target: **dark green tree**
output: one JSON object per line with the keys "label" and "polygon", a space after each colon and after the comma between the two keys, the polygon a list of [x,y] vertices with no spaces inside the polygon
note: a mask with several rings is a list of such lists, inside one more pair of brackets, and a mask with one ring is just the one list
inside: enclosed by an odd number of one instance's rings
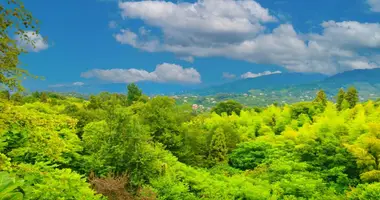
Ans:
{"label": "dark green tree", "polygon": [[326,106],[328,101],[326,95],[326,94],[323,90],[319,90],[315,99],[314,98],[314,102],[318,104],[323,106],[324,107]]}
{"label": "dark green tree", "polygon": [[8,90],[2,90],[4,91],[0,91],[0,99],[3,99],[10,100],[10,94]]}
{"label": "dark green tree", "polygon": [[48,97],[46,93],[44,92],[42,93],[41,93],[40,97],[40,101],[44,103],[47,103],[48,101]]}
{"label": "dark green tree", "polygon": [[345,98],[345,91],[341,88],[338,93],[336,99],[336,108],[338,111],[342,110],[342,104]]}
{"label": "dark green tree", "polygon": [[13,102],[18,103],[22,103],[23,101],[23,97],[19,92],[15,92],[17,93],[12,94],[10,98]]}
{"label": "dark green tree", "polygon": [[227,115],[232,115],[232,113],[237,113],[235,114],[240,115],[241,110],[243,109],[243,105],[238,102],[237,102],[233,100],[229,100],[227,101],[218,103],[211,111],[212,112],[214,112],[220,115],[223,113],[227,113]]}
{"label": "dark green tree", "polygon": [[359,101],[358,91],[357,91],[355,87],[350,87],[347,91],[346,96],[345,94],[345,98],[349,104],[350,108],[356,107],[355,106]]}
{"label": "dark green tree", "polygon": [[226,143],[226,138],[224,132],[222,128],[218,128],[213,135],[211,140],[209,154],[209,161],[211,166],[216,164],[219,163],[223,162],[227,160],[227,151],[228,151]]}
{"label": "dark green tree", "polygon": [[128,91],[127,98],[128,104],[131,105],[134,101],[138,101],[142,95],[142,91],[140,90],[136,84],[132,83],[127,86]]}

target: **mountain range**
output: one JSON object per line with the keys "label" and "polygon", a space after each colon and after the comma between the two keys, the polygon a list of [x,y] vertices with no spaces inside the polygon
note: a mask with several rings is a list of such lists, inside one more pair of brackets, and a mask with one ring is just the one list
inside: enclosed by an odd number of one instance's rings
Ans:
{"label": "mountain range", "polygon": [[253,78],[243,79],[207,88],[190,91],[191,94],[204,95],[214,95],[220,93],[244,93],[253,90],[286,90],[295,93],[301,93],[307,91],[312,91],[321,89],[325,90],[327,94],[335,95],[340,88],[347,88],[351,86],[356,87],[361,95],[367,98],[380,96],[380,69],[360,69],[356,70],[348,71],[331,76],[319,74],[288,73],[275,74]]}

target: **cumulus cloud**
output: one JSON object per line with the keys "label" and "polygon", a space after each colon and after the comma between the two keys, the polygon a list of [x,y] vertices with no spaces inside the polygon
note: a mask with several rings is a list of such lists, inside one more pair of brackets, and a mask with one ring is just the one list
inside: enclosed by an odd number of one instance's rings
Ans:
{"label": "cumulus cloud", "polygon": [[319,43],[325,45],[333,46],[347,49],[368,48],[380,48],[380,23],[361,23],[354,21],[334,22],[336,21],[328,21],[321,24],[324,29],[322,35],[315,34],[311,34],[310,39]]}
{"label": "cumulus cloud", "polygon": [[140,32],[136,33],[130,30],[122,30],[115,36],[116,40],[123,44],[127,44],[142,50],[152,52],[171,52],[182,57],[224,57],[261,64],[271,64],[281,66],[291,71],[302,72],[315,72],[327,74],[333,74],[343,71],[366,67],[370,68],[380,66],[379,59],[372,59],[380,47],[380,23],[362,23],[354,21],[344,21],[340,22],[332,21],[322,22],[320,26],[322,29],[321,33],[313,33],[307,34],[296,32],[292,24],[280,24],[272,30],[266,28],[267,23],[277,21],[276,17],[271,15],[269,10],[252,0],[222,0],[218,1],[212,0],[199,0],[194,3],[175,3],[163,1],[145,1],[126,2],[119,3],[123,18],[139,19],[144,21],[146,25],[161,29],[162,35],[155,37],[147,37]]}
{"label": "cumulus cloud", "polygon": [[41,35],[36,33],[32,31],[26,31],[23,36],[18,35],[14,38],[17,40],[17,44],[22,48],[28,51],[33,52],[38,52],[47,49],[49,46],[47,42],[45,40]]}
{"label": "cumulus cloud", "polygon": [[80,77],[89,78],[94,78],[115,83],[130,83],[143,81],[164,82],[188,83],[190,84],[201,83],[201,76],[197,70],[193,68],[185,68],[179,65],[166,63],[156,65],[156,69],[152,72],[149,72],[145,70],[132,68],[130,69],[109,69],[105,70],[99,69],[95,69],[82,73]]}
{"label": "cumulus cloud", "polygon": [[283,72],[279,71],[272,71],[274,72],[268,71],[263,71],[265,72],[256,73],[248,72],[241,75],[241,78],[245,79],[250,78],[256,78],[261,76],[265,76],[275,74],[279,74]]}
{"label": "cumulus cloud", "polygon": [[367,2],[370,6],[371,7],[371,11],[376,12],[380,12],[380,0],[367,0]]}
{"label": "cumulus cloud", "polygon": [[78,87],[83,86],[86,84],[82,82],[72,82],[74,83],[64,84],[58,84],[50,85],[47,87],[53,88],[68,87]]}
{"label": "cumulus cloud", "polygon": [[[237,1],[231,0],[199,0],[193,4],[184,2],[176,3],[161,1],[149,1],[127,2],[123,2],[119,3],[119,8],[121,9],[123,18],[132,18],[141,19],[149,25],[156,27],[161,28],[165,37],[169,41],[185,44],[190,44],[194,43],[203,44],[206,42],[210,44],[217,42],[228,42],[241,41],[248,37],[252,37],[261,32],[266,28],[260,24],[263,23],[276,21],[275,17],[270,15],[268,9],[261,7],[261,5],[254,1],[246,0]],[[182,35],[185,31],[186,35]]]}
{"label": "cumulus cloud", "polygon": [[228,72],[223,72],[222,77],[225,79],[232,79],[236,78],[236,75],[234,74],[232,74]]}
{"label": "cumulus cloud", "polygon": [[127,44],[133,47],[144,50],[150,52],[159,51],[159,41],[155,40],[146,40],[148,41],[141,40],[137,34],[131,31],[126,29],[122,29],[120,32],[120,33],[114,35],[115,39],[122,44]]}

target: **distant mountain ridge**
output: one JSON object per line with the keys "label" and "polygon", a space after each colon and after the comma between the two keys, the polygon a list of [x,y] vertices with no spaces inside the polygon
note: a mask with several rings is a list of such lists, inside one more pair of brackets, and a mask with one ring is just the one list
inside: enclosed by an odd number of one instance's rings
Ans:
{"label": "distant mountain ridge", "polygon": [[275,74],[253,78],[242,79],[235,81],[223,84],[202,89],[196,90],[189,92],[189,93],[201,95],[211,95],[219,93],[243,93],[248,91],[252,89],[277,89],[299,85],[304,84],[316,82],[323,80],[328,76],[321,74],[314,74],[292,73],[282,73],[280,74]]}
{"label": "distant mountain ridge", "polygon": [[308,91],[313,91],[321,89],[325,90],[329,95],[335,95],[340,88],[346,88],[353,86],[357,88],[360,94],[366,97],[380,97],[380,68],[376,69],[361,69],[343,72],[332,76],[328,76],[320,74],[287,73],[276,74],[247,79],[243,79],[220,85],[193,91],[190,94],[205,95],[214,95],[220,93],[245,93],[252,89],[261,90],[284,90],[295,93],[300,93]]}
{"label": "distant mountain ridge", "polygon": [[353,86],[358,89],[360,95],[366,98],[373,97],[380,97],[380,69],[359,69],[357,70],[347,71],[327,78],[319,82],[300,85],[294,86],[289,89],[291,91],[297,91],[314,90],[321,89],[325,90],[327,94],[334,95],[341,88],[346,88]]}

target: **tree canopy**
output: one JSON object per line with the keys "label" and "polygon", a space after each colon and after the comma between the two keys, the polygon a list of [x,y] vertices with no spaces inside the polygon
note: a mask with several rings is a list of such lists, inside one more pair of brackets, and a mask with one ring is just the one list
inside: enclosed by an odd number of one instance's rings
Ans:
{"label": "tree canopy", "polygon": [[38,33],[38,21],[33,18],[31,13],[26,9],[21,1],[17,0],[7,0],[0,4],[0,84],[10,89],[24,89],[21,85],[21,76],[29,74],[26,70],[20,68],[19,55],[24,52],[27,52],[18,43],[16,38],[30,44],[34,45],[33,40],[31,40],[31,37]]}

